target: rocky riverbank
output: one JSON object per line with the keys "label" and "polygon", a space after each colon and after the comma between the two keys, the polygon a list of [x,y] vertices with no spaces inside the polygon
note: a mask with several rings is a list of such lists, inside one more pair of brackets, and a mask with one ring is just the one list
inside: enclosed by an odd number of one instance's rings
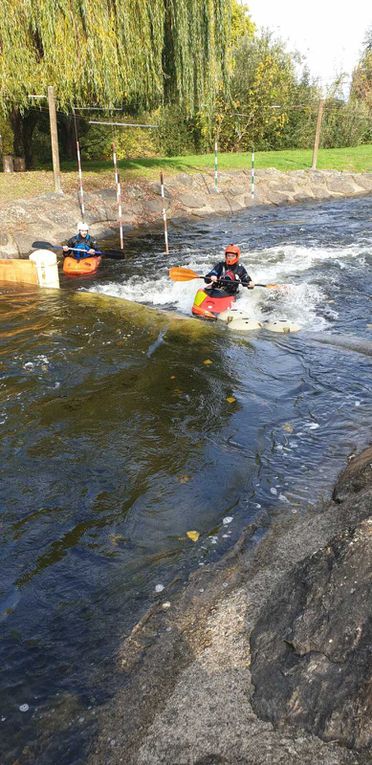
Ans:
{"label": "rocky riverbank", "polygon": [[[238,765],[315,765],[366,765],[371,762],[371,678],[372,446],[351,459],[334,488],[332,499],[317,510],[301,514],[295,509],[272,519],[270,509],[245,531],[238,544],[219,564],[196,570],[182,593],[170,588],[134,629],[122,646],[118,669],[122,676],[122,689],[101,715],[99,736],[88,759],[90,765]],[[269,527],[257,542],[257,528]]]}
{"label": "rocky riverbank", "polygon": [[[283,173],[274,169],[256,170],[254,200],[251,195],[250,182],[250,171],[219,173],[219,191],[215,191],[213,174],[182,174],[166,179],[165,204],[168,220],[199,218],[215,214],[225,215],[256,205],[296,204],[303,201],[366,195],[372,193],[372,173],[355,173],[305,170]],[[3,205],[0,210],[0,258],[15,258],[29,255],[33,240],[43,239],[56,243],[63,241],[72,234],[81,215],[77,194],[48,194]],[[123,222],[126,231],[145,226],[162,224],[163,201],[160,194],[160,184],[152,182],[123,184]],[[118,237],[116,193],[113,188],[86,193],[84,198],[87,222],[91,224],[92,233],[99,237]]]}

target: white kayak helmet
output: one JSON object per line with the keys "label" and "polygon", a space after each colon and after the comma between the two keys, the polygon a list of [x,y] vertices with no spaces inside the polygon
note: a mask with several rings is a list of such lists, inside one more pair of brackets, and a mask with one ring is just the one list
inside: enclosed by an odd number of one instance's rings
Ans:
{"label": "white kayak helmet", "polygon": [[89,228],[88,224],[84,223],[85,222],[80,221],[77,226],[77,232],[79,233],[85,231],[83,232],[88,232]]}

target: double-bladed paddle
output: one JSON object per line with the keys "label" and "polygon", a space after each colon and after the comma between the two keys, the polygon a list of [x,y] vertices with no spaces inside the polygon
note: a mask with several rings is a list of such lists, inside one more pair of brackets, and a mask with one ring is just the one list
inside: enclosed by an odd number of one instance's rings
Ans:
{"label": "double-bladed paddle", "polygon": [[[118,250],[105,250],[103,251],[99,250],[95,250],[95,255],[99,255],[111,259],[122,259],[125,257],[123,252]],[[50,243],[46,241],[36,241],[32,243],[32,247],[36,249],[58,249],[63,250],[63,246]],[[82,253],[82,250],[78,248],[69,248],[70,251],[78,252]],[[65,254],[68,255],[68,253]]]}
{"label": "double-bladed paddle", "polygon": [[[188,281],[194,279],[204,279],[204,276],[190,269],[183,267],[173,267],[169,269],[169,276],[172,281],[180,281],[178,282]],[[259,284],[255,283],[255,287],[263,287],[271,289],[279,288],[283,285],[273,283],[271,284]],[[222,279],[218,279],[219,282],[227,282],[231,283],[231,280],[227,280]]]}

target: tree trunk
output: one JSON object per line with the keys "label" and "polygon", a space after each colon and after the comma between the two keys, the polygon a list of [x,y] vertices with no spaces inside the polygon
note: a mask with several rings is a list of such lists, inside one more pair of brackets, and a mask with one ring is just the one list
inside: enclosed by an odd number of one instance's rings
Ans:
{"label": "tree trunk", "polygon": [[39,116],[37,112],[26,112],[22,115],[17,107],[10,113],[10,120],[13,132],[13,147],[14,155],[25,159],[26,169],[30,169],[33,164],[32,137]]}
{"label": "tree trunk", "polygon": [[59,135],[62,151],[63,158],[70,160],[76,160],[76,140],[73,117],[69,115],[58,115],[58,121]]}

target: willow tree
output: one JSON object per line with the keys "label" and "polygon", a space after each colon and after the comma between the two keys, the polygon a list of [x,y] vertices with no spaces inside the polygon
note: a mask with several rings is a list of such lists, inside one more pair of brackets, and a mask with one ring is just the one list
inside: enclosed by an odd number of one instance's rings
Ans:
{"label": "willow tree", "polygon": [[226,80],[226,45],[230,22],[231,0],[0,0],[0,110],[11,117],[18,151],[24,138],[21,131],[34,112],[30,108],[30,94],[45,94],[48,85],[56,86],[59,110],[69,112],[73,106],[94,105],[110,108],[121,104],[128,111],[144,108],[152,108],[164,102],[180,103],[192,114],[203,102],[211,100],[221,79]]}

